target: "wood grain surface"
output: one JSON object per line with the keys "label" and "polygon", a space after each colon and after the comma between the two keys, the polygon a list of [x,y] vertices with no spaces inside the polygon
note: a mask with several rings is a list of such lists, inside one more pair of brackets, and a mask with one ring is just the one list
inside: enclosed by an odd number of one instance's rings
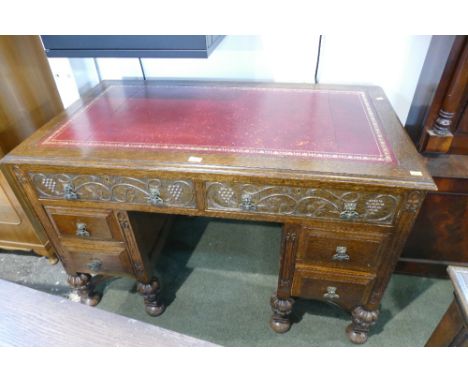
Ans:
{"label": "wood grain surface", "polygon": [[12,283],[0,279],[0,346],[20,346],[24,347],[41,346],[51,347],[56,346],[75,347],[96,346],[105,347],[124,346],[128,347],[145,346],[217,346],[211,343],[122,316],[76,303],[61,297],[50,295],[36,290]]}

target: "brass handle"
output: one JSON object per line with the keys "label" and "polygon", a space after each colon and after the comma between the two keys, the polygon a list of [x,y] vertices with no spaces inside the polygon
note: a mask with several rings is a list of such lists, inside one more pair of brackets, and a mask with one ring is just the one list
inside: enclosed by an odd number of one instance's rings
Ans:
{"label": "brass handle", "polygon": [[77,193],[75,191],[74,187],[72,183],[66,183],[64,186],[64,198],[67,200],[76,200],[79,198]]}
{"label": "brass handle", "polygon": [[336,290],[337,288],[333,286],[328,286],[326,289],[326,293],[323,294],[323,297],[327,299],[333,300],[334,299],[339,299],[340,297],[336,292]]}
{"label": "brass handle", "polygon": [[340,214],[340,218],[344,220],[351,220],[359,217],[359,213],[356,211],[357,203],[355,202],[345,202],[343,211]]}
{"label": "brass handle", "polygon": [[336,253],[333,255],[332,260],[335,261],[349,261],[350,259],[350,257],[347,252],[347,247],[343,246],[337,246],[336,249]]}
{"label": "brass handle", "polygon": [[150,187],[149,192],[149,196],[147,197],[148,201],[151,205],[158,206],[160,206],[164,204],[164,200],[162,199],[160,195],[160,191],[158,187]]}
{"label": "brass handle", "polygon": [[87,225],[84,223],[76,223],[76,236],[83,237],[90,237],[90,233],[87,229]]}
{"label": "brass handle", "polygon": [[87,264],[88,269],[93,272],[97,272],[101,269],[102,265],[102,261],[101,261],[97,259],[96,260],[92,260],[91,262]]}
{"label": "brass handle", "polygon": [[252,196],[249,194],[245,194],[241,196],[241,202],[240,206],[242,210],[249,211],[254,211],[256,210],[256,206],[253,202],[252,200]]}

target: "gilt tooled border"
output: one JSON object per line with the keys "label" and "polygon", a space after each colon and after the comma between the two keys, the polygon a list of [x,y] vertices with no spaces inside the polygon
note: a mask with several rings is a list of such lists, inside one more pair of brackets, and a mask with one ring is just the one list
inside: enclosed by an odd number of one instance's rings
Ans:
{"label": "gilt tooled border", "polygon": [[[41,145],[104,147],[109,147],[129,149],[133,148],[152,149],[187,151],[198,152],[221,153],[260,154],[330,159],[344,159],[366,161],[375,161],[389,163],[393,162],[393,158],[376,118],[370,106],[369,101],[364,91],[340,90],[276,88],[260,87],[217,87],[233,90],[263,91],[268,90],[295,92],[341,93],[358,95],[367,119],[369,123],[374,140],[379,151],[379,155],[368,155],[348,153],[338,153],[322,151],[313,151],[270,149],[264,149],[249,147],[236,148],[223,146],[197,146],[174,144],[142,143],[125,143],[113,141],[91,141],[61,140],[57,138],[83,110],[87,110],[89,108],[102,97],[112,88],[141,87],[141,85],[112,85],[107,88],[92,101],[81,110],[71,116],[69,120],[56,129],[53,133],[41,141]],[[170,88],[177,87],[174,85],[155,85],[153,86]],[[196,85],[195,88],[211,88],[208,86],[204,86]]]}

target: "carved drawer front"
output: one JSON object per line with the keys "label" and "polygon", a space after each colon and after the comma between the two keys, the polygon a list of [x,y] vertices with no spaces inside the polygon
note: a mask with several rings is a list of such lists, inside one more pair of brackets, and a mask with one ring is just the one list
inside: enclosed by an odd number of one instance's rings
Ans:
{"label": "carved drawer front", "polygon": [[74,209],[58,207],[45,207],[46,210],[59,236],[63,238],[72,237],[85,240],[106,240],[123,241],[120,229],[112,211],[87,209]]}
{"label": "carved drawer front", "polygon": [[296,268],[293,279],[292,292],[292,296],[314,299],[331,302],[339,305],[347,309],[351,309],[357,305],[364,304],[367,300],[372,288],[374,275],[361,273],[360,276],[352,276],[346,273],[333,272],[333,273],[317,269],[317,270]]}
{"label": "carved drawer front", "polygon": [[346,191],[329,188],[305,188],[285,186],[276,186],[233,183],[206,182],[206,191],[207,209],[218,211],[240,211],[258,214],[287,215],[322,219],[348,221],[359,221],[384,224],[392,224],[399,204],[399,196],[383,193],[372,193],[361,191]]}
{"label": "carved drawer front", "polygon": [[72,201],[76,200],[110,202],[149,205],[156,207],[165,207],[196,208],[194,188],[192,180],[171,180],[156,178],[138,178],[119,176],[66,174],[38,173],[30,172],[29,176],[40,199],[62,199]]}
{"label": "carved drawer front", "polygon": [[339,226],[335,228],[304,227],[301,234],[301,237],[296,259],[297,264],[314,265],[336,268],[366,271],[374,271],[377,267],[383,254],[383,249],[390,234],[377,231],[358,229],[353,227],[352,231],[348,230],[340,230]]}

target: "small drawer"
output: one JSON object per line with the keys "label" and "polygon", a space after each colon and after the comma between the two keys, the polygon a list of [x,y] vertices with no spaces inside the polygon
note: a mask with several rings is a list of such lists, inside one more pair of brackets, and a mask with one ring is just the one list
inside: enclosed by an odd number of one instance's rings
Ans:
{"label": "small drawer", "polygon": [[94,274],[114,274],[118,275],[127,274],[134,274],[129,258],[128,253],[124,248],[113,252],[104,253],[100,252],[70,250],[67,251],[66,262],[68,271],[71,268],[74,272],[78,272]]}
{"label": "small drawer", "polygon": [[381,231],[368,227],[363,229],[344,227],[340,230],[340,226],[335,225],[329,228],[319,227],[304,227],[302,231],[299,247],[296,260],[298,264],[315,265],[327,267],[357,270],[366,272],[375,270],[380,262],[385,246],[389,237],[389,232]]}
{"label": "small drawer", "polygon": [[77,209],[57,207],[45,207],[46,210],[56,230],[59,237],[74,237],[86,240],[102,240],[123,241],[119,226],[112,212],[108,210]]}
{"label": "small drawer", "polygon": [[355,306],[366,303],[372,287],[375,276],[371,274],[360,273],[355,275],[348,273],[343,273],[317,269],[303,269],[297,268],[293,278],[292,295],[296,297],[301,297],[320,300],[334,303],[350,310]]}
{"label": "small drawer", "polygon": [[140,272],[143,268],[143,263],[141,259],[131,259],[129,253],[124,244],[106,241],[98,242],[86,242],[73,239],[64,239],[61,244],[63,249],[62,253],[65,267],[69,273],[74,273],[78,272],[96,274],[134,275]]}

